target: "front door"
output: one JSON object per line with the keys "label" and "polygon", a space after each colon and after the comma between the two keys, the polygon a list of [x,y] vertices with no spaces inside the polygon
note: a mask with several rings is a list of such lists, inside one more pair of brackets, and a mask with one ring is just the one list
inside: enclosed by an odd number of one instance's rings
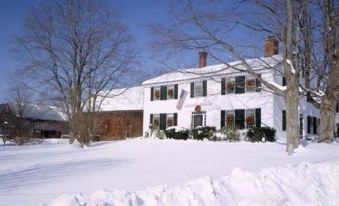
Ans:
{"label": "front door", "polygon": [[193,120],[194,122],[193,123],[195,129],[197,126],[202,126],[203,124],[203,115],[201,114],[195,114]]}

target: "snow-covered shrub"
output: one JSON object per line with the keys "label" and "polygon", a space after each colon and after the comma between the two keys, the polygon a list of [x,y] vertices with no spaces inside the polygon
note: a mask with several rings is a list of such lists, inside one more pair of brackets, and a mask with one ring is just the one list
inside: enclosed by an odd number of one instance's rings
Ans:
{"label": "snow-covered shrub", "polygon": [[263,127],[261,128],[252,128],[247,131],[247,140],[251,142],[267,142],[265,141],[273,142],[276,140],[275,137],[276,130],[273,128],[267,127]]}
{"label": "snow-covered shrub", "polygon": [[188,139],[189,135],[189,130],[184,128],[172,127],[171,127],[166,130],[164,130],[164,132],[167,138],[173,139],[186,140]]}
{"label": "snow-covered shrub", "polygon": [[220,132],[225,135],[227,140],[231,142],[238,141],[240,141],[240,134],[237,128],[233,127],[223,127]]}
{"label": "snow-covered shrub", "polygon": [[165,139],[166,138],[166,134],[165,133],[163,130],[155,130],[155,137],[159,138],[160,139]]}
{"label": "snow-covered shrub", "polygon": [[193,139],[200,140],[202,140],[206,138],[210,140],[216,139],[214,135],[216,131],[216,128],[214,127],[206,126],[204,127],[196,127],[196,128],[192,130],[192,133]]}

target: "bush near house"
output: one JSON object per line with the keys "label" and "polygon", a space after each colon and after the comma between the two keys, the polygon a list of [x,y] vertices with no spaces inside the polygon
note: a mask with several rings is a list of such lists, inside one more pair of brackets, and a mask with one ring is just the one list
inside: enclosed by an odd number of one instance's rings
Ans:
{"label": "bush near house", "polygon": [[266,141],[271,142],[275,142],[275,135],[276,131],[274,128],[268,127],[262,127],[260,128],[252,128],[247,131],[247,140],[251,142],[259,142],[263,141],[264,142]]}
{"label": "bush near house", "polygon": [[189,136],[189,130],[181,130],[177,131],[175,130],[177,129],[174,128],[170,129],[164,130],[164,132],[167,138],[172,139],[183,140],[187,140]]}
{"label": "bush near house", "polygon": [[160,139],[165,139],[166,138],[166,134],[165,134],[164,130],[155,130],[154,133],[155,137],[159,138]]}
{"label": "bush near house", "polygon": [[192,133],[193,139],[200,140],[202,140],[206,138],[210,140],[216,139],[214,137],[214,133],[216,132],[216,128],[214,127],[206,126],[204,127],[198,127],[194,129],[192,129]]}
{"label": "bush near house", "polygon": [[227,126],[223,127],[220,131],[220,133],[224,134],[226,136],[226,140],[231,141],[229,142],[240,141],[240,134],[238,130],[234,127],[225,127]]}

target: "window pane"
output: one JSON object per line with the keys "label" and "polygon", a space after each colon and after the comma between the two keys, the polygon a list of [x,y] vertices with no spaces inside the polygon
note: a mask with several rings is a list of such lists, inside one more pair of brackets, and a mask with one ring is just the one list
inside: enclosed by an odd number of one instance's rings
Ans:
{"label": "window pane", "polygon": [[198,81],[200,82],[194,82],[194,96],[196,97],[203,96],[203,85],[202,81]]}
{"label": "window pane", "polygon": [[154,90],[154,100],[160,100],[160,87],[155,87]]}
{"label": "window pane", "polygon": [[254,77],[246,77],[246,82],[245,84],[246,88],[246,92],[255,92],[256,90],[256,81]]}
{"label": "window pane", "polygon": [[154,114],[153,117],[153,128],[155,129],[159,129],[160,121],[160,115],[158,114]]}
{"label": "window pane", "polygon": [[167,99],[174,99],[174,85],[171,85],[167,87]]}
{"label": "window pane", "polygon": [[167,127],[170,127],[174,125],[174,115],[172,114],[167,114],[167,119],[166,123]]}
{"label": "window pane", "polygon": [[246,110],[246,127],[249,128],[253,128],[255,123],[255,110],[253,109],[248,109],[250,110]]}
{"label": "window pane", "polygon": [[234,120],[235,118],[234,111],[226,111],[226,126],[229,127],[234,127]]}
{"label": "window pane", "polygon": [[235,87],[234,78],[228,78],[226,81],[225,87],[226,91],[227,94],[231,93],[235,93],[234,92]]}

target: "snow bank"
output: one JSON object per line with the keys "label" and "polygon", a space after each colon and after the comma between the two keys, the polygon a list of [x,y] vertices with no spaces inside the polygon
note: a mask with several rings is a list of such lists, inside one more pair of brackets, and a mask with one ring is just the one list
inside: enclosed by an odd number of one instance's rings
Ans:
{"label": "snow bank", "polygon": [[209,177],[204,177],[179,186],[170,187],[166,186],[160,186],[136,192],[118,191],[100,191],[90,194],[62,195],[55,199],[48,205],[53,206],[69,206],[92,205],[132,205],[130,206],[148,205],[152,206],[161,205],[169,206],[176,205],[194,205],[198,206],[211,205],[258,205],[262,206],[267,205],[291,205],[295,206],[310,205],[339,205],[339,163],[326,163],[313,165],[313,164],[303,163],[297,166],[286,166],[278,168],[273,168],[265,169],[258,173],[247,172],[237,168],[232,171],[231,175],[225,177],[220,180],[214,180]]}

